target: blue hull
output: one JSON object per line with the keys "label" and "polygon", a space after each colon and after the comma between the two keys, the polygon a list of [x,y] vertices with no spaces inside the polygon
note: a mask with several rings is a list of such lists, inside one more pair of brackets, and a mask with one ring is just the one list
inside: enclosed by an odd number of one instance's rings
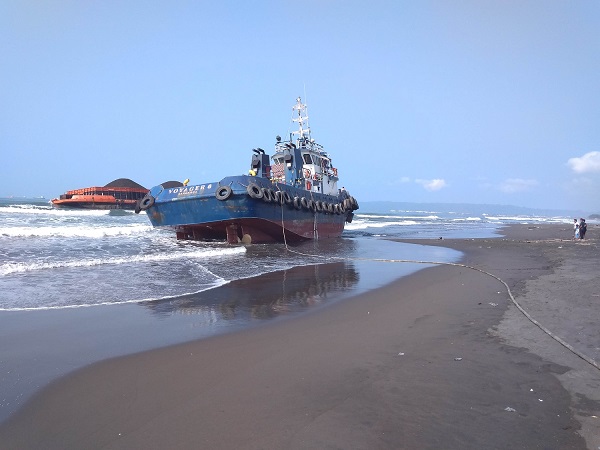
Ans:
{"label": "blue hull", "polygon": [[312,192],[289,185],[271,182],[268,178],[245,176],[227,177],[218,182],[189,186],[165,188],[161,185],[151,188],[144,208],[153,226],[174,228],[178,239],[209,240],[226,240],[230,243],[298,242],[304,240],[339,237],[343,232],[345,223],[351,221],[355,200],[344,191],[336,196]]}

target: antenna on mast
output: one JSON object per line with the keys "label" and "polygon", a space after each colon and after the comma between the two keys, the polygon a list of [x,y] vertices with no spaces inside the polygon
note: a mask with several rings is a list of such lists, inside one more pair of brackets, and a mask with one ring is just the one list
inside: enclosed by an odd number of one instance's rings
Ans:
{"label": "antenna on mast", "polygon": [[[308,121],[307,106],[302,103],[301,97],[297,97],[296,102],[292,109],[293,109],[292,121],[298,123],[298,130],[292,132],[292,135],[298,135],[298,141],[305,139],[309,139],[307,140],[310,141],[310,129]],[[297,111],[297,117],[295,112]]]}
{"label": "antenna on mast", "polygon": [[304,89],[304,100],[307,105],[308,103],[306,91],[306,84],[304,81],[303,85]]}

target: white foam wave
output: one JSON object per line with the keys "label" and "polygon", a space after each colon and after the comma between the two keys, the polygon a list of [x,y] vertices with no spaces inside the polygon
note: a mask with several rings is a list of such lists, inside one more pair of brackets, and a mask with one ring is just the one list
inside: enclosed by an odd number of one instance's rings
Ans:
{"label": "white foam wave", "polygon": [[503,216],[501,215],[495,216],[483,214],[487,220],[497,222],[513,222],[525,224],[530,223],[571,223],[573,219],[572,218],[558,217],[552,217],[530,216]]}
{"label": "white foam wave", "polygon": [[420,223],[412,220],[393,221],[381,222],[373,222],[357,220],[349,224],[346,224],[345,229],[348,230],[358,230],[372,228],[380,228],[392,226],[403,226],[416,225]]}
{"label": "white foam wave", "polygon": [[467,217],[465,218],[459,218],[451,219],[452,222],[458,222],[475,221],[479,221],[483,220],[479,217]]}
{"label": "white foam wave", "polygon": [[110,237],[128,235],[136,235],[153,230],[152,225],[134,224],[133,225],[108,227],[104,226],[93,227],[87,226],[64,226],[60,227],[52,226],[11,227],[0,227],[0,236],[15,238],[44,237],[44,238],[53,237],[63,237],[70,238],[74,237],[97,238]]}
{"label": "white foam wave", "polygon": [[246,251],[245,247],[236,247],[232,248],[212,249],[203,249],[192,251],[154,254],[148,255],[137,255],[126,257],[103,259],[99,258],[93,259],[52,262],[16,263],[7,263],[0,266],[0,275],[4,275],[41,270],[65,268],[83,268],[104,265],[112,265],[155,262],[178,260],[183,258],[192,259],[200,259],[204,258],[235,255],[244,253]]}
{"label": "white foam wave", "polygon": [[213,284],[197,291],[183,293],[159,297],[147,298],[141,299],[119,300],[107,302],[107,301],[95,303],[83,304],[75,304],[61,305],[26,307],[8,307],[6,308],[0,307],[0,311],[5,312],[30,311],[49,310],[75,309],[102,306],[109,306],[129,304],[135,304],[162,301],[191,295],[195,295],[216,288],[231,282],[223,279],[217,279]]}
{"label": "white foam wave", "polygon": [[108,215],[110,210],[59,209],[50,206],[30,205],[10,205],[12,206],[0,207],[0,214],[32,214],[56,216],[63,216],[67,217],[78,216],[84,217]]}
{"label": "white foam wave", "polygon": [[420,210],[399,210],[391,209],[390,212],[405,213],[414,213],[433,214],[437,214],[437,212],[436,211]]}
{"label": "white foam wave", "polygon": [[439,216],[435,215],[422,216],[408,215],[390,215],[368,214],[360,214],[358,213],[354,216],[358,218],[375,219],[396,219],[400,220],[409,219],[434,220],[439,219]]}

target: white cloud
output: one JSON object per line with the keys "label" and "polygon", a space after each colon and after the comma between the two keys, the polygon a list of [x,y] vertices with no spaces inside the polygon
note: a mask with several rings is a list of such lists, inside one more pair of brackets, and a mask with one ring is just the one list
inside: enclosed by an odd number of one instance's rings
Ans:
{"label": "white cloud", "polygon": [[600,152],[596,151],[592,151],[594,152],[589,152],[580,157],[570,158],[567,163],[574,172],[579,173],[596,172],[600,172]]}
{"label": "white cloud", "polygon": [[437,191],[447,186],[446,180],[442,179],[434,179],[430,180],[416,179],[415,182],[422,185],[426,190],[431,191]]}
{"label": "white cloud", "polygon": [[504,181],[500,184],[499,189],[503,192],[511,194],[514,193],[527,191],[539,184],[537,180],[529,179],[516,179],[508,179]]}

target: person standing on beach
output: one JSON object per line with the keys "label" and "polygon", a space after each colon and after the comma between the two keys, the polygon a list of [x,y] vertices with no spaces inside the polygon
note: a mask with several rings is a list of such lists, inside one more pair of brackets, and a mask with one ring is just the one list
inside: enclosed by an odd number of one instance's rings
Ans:
{"label": "person standing on beach", "polygon": [[574,219],[574,235],[573,239],[577,239],[577,237],[578,223],[577,219]]}
{"label": "person standing on beach", "polygon": [[580,239],[580,228],[579,224],[576,224],[575,227],[574,239],[576,240]]}
{"label": "person standing on beach", "polygon": [[581,218],[580,220],[579,231],[580,239],[584,239],[587,229],[587,225],[585,221],[585,219]]}

